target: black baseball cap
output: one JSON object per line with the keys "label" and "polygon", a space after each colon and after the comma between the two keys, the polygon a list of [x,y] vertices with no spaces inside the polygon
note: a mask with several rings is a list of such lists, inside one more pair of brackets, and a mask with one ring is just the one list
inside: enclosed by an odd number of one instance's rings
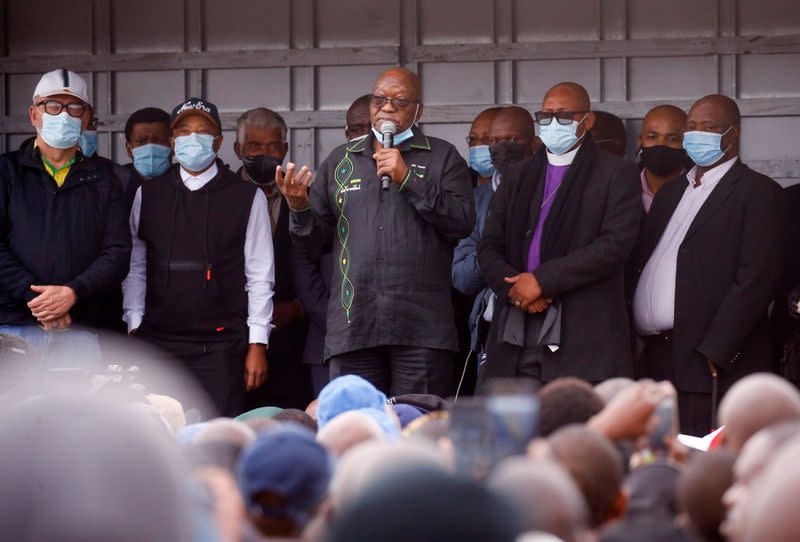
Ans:
{"label": "black baseball cap", "polygon": [[217,107],[212,103],[206,100],[199,98],[193,97],[178,105],[173,109],[170,120],[170,128],[174,128],[177,122],[182,118],[189,115],[196,114],[203,115],[213,122],[221,131],[222,127]]}

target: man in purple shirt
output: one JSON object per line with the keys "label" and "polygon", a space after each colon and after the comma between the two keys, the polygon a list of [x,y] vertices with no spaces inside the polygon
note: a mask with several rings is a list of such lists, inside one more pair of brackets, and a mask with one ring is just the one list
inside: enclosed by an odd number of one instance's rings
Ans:
{"label": "man in purple shirt", "polygon": [[632,375],[632,353],[624,284],[624,267],[637,237],[642,212],[641,191],[637,169],[632,163],[598,148],[590,136],[595,119],[586,89],[575,83],[560,83],[549,90],[536,117],[543,145],[534,156],[510,168],[493,199],[491,211],[478,250],[478,261],[484,277],[498,298],[487,344],[487,359],[479,369],[479,389],[488,378],[522,376],[544,383],[562,376],[574,376],[595,382],[614,376]]}

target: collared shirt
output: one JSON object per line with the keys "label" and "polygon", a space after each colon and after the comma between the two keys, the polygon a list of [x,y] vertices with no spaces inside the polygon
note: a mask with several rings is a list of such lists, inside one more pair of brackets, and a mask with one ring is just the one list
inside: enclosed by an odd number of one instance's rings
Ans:
{"label": "collared shirt", "polygon": [[692,168],[687,175],[688,185],[666,228],[642,273],[634,297],[633,308],[636,327],[641,335],[652,335],[673,329],[678,251],[696,215],[719,182],[737,160],[738,156],[715,167],[704,174],[699,185],[694,187],[697,167]]}
{"label": "collared shirt", "polygon": [[451,266],[455,242],[471,234],[476,215],[469,167],[451,143],[424,135],[416,126],[412,138],[397,146],[409,170],[401,186],[392,183],[387,191],[382,190],[373,158],[374,135],[337,147],[321,165],[310,191],[310,209],[291,211],[290,229],[297,242],[309,242],[315,236],[333,240],[334,265],[327,321],[326,357],[377,346],[394,345],[456,350],[458,346],[451,299]]}
{"label": "collared shirt", "polygon": [[642,199],[643,205],[645,212],[649,212],[653,199],[655,195],[650,188],[646,178],[645,169],[643,168],[640,175],[642,187]]}
{"label": "collared shirt", "polygon": [[546,169],[542,201],[536,227],[529,248],[527,269],[530,273],[540,266],[541,258],[540,251],[544,224],[551,208],[556,195],[580,147],[580,146],[562,155],[558,155],[547,152],[548,163]]}
{"label": "collared shirt", "polygon": [[38,148],[38,141],[34,141],[34,149],[38,150],[40,158],[45,169],[55,181],[58,187],[62,187],[72,166],[76,161],[76,155],[61,168],[57,168],[47,160]]}
{"label": "collared shirt", "polygon": [[271,230],[274,236],[277,227],[278,219],[279,221],[282,200],[282,196],[276,183],[260,184],[254,182],[243,166],[240,171],[240,175],[243,179],[256,185],[262,190],[263,190],[267,199],[271,226]]}
{"label": "collared shirt", "polygon": [[[248,313],[249,343],[268,344],[273,307],[271,287],[274,280],[274,264],[272,256],[272,242],[270,230],[267,226],[269,215],[266,198],[262,191],[257,190],[251,208],[247,226],[244,246],[246,287],[248,294]],[[141,188],[137,188],[130,216],[130,223],[132,246],[129,274],[123,283],[123,319],[127,324],[129,333],[141,325],[145,310],[146,280],[146,245],[138,236],[141,207]],[[215,162],[209,169],[194,177],[181,167],[180,172],[183,183],[191,191],[199,190],[214,178],[218,172],[218,167]]]}

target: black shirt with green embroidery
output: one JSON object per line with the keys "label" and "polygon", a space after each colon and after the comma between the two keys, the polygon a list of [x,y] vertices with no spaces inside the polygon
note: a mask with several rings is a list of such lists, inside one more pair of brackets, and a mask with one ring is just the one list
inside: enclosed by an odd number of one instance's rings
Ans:
{"label": "black shirt with green embroidery", "polygon": [[296,242],[321,241],[321,237],[332,237],[334,262],[328,311],[325,357],[378,346],[394,345],[423,347],[456,351],[458,346],[451,297],[451,271],[453,248],[458,241],[471,233],[476,217],[469,167],[454,146],[443,140],[426,136],[415,126],[413,137],[397,146],[410,171],[401,186],[392,183],[388,191],[383,191],[376,170],[372,134],[336,148],[320,166],[309,192],[309,209],[291,212],[290,228]]}

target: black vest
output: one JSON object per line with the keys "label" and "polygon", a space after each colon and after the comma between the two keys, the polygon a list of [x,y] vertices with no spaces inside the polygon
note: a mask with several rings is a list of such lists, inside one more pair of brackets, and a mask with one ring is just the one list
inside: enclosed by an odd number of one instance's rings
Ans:
{"label": "black vest", "polygon": [[219,173],[201,189],[191,192],[181,181],[179,167],[173,167],[160,177],[142,181],[141,208],[138,237],[147,244],[147,281],[145,311],[142,327],[143,332],[155,337],[191,340],[227,340],[246,336],[248,307],[244,266],[244,249],[247,227],[256,187],[243,181],[218,161]]}

